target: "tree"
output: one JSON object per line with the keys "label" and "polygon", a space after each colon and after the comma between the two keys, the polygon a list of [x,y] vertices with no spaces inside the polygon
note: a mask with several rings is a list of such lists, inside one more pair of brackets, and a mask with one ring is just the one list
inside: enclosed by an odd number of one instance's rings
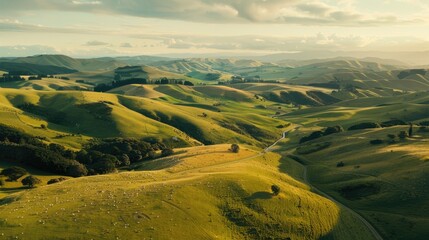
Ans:
{"label": "tree", "polygon": [[398,137],[402,140],[406,139],[408,137],[408,133],[405,131],[401,131],[398,135]]}
{"label": "tree", "polygon": [[413,125],[414,124],[410,123],[409,124],[408,136],[411,137],[413,136]]}
{"label": "tree", "polygon": [[51,179],[46,183],[49,185],[60,182],[67,180],[66,178],[62,177],[58,178]]}
{"label": "tree", "polygon": [[169,84],[169,82],[168,78],[164,77],[160,79],[160,84]]}
{"label": "tree", "polygon": [[165,148],[167,149],[163,149],[161,152],[161,156],[164,157],[169,156],[174,154],[174,153],[173,149],[169,148]]}
{"label": "tree", "polygon": [[342,161],[338,162],[336,166],[339,167],[344,167],[345,165],[346,164]]}
{"label": "tree", "polygon": [[184,85],[189,86],[194,86],[194,84],[193,83],[189,81],[185,81],[184,84]]}
{"label": "tree", "polygon": [[230,152],[231,151],[234,153],[238,153],[240,150],[240,148],[238,144],[232,144],[230,148]]}
{"label": "tree", "polygon": [[0,174],[1,175],[7,176],[9,181],[16,181],[23,176],[27,174],[27,171],[23,168],[15,166],[8,168],[2,170]]}
{"label": "tree", "polygon": [[276,196],[280,193],[280,187],[277,185],[273,185],[271,187],[272,193],[275,197]]}
{"label": "tree", "polygon": [[85,176],[88,174],[88,170],[87,169],[84,165],[80,164],[76,164],[76,165],[69,166],[67,169],[67,175],[74,177],[78,177]]}
{"label": "tree", "polygon": [[32,188],[36,185],[41,183],[41,180],[38,178],[31,175],[29,176],[28,176],[23,179],[22,179],[21,183],[25,186],[31,187]]}
{"label": "tree", "polygon": [[154,159],[156,156],[156,152],[152,150],[153,151],[149,151],[148,154],[149,159]]}
{"label": "tree", "polygon": [[129,156],[126,154],[122,154],[122,155],[118,157],[118,159],[121,163],[122,166],[129,166],[131,164]]}

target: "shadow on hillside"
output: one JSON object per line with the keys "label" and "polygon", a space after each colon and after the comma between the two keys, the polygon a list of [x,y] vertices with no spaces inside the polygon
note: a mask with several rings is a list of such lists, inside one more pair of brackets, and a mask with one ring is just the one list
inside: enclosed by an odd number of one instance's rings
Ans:
{"label": "shadow on hillside", "polygon": [[263,191],[258,191],[260,192],[256,192],[251,195],[252,196],[247,197],[248,200],[266,199],[271,199],[273,197],[272,193]]}

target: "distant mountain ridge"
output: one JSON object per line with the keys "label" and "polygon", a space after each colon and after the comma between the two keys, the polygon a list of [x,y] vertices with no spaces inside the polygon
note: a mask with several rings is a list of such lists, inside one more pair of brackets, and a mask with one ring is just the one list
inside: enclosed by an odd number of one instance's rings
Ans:
{"label": "distant mountain ridge", "polygon": [[116,57],[118,58],[111,57],[84,59],[74,58],[64,55],[38,55],[34,56],[14,58],[0,58],[0,62],[25,63],[30,64],[52,66],[61,67],[83,72],[88,71],[106,71],[129,65],[144,65],[153,62],[163,60],[167,60],[167,58],[147,56],[127,57]]}

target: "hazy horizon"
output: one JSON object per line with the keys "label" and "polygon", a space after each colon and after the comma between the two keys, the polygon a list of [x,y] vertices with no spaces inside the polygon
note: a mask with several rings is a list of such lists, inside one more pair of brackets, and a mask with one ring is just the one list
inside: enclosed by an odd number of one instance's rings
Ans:
{"label": "hazy horizon", "polygon": [[429,12],[429,3],[421,0],[395,0],[374,2],[367,0],[362,1],[350,0],[335,1],[327,0],[312,1],[294,0],[274,0],[228,1],[224,0],[212,1],[195,0],[177,1],[173,0],[159,1],[151,1],[76,0],[72,1],[66,0],[18,0],[11,2],[0,2],[0,30],[3,36],[0,40],[0,57],[23,56],[42,54],[63,54],[78,57],[123,56],[148,55],[220,55],[255,56],[281,53],[354,52],[380,52],[384,53],[407,52],[420,52],[429,50],[429,34],[426,30],[429,24],[426,16]]}

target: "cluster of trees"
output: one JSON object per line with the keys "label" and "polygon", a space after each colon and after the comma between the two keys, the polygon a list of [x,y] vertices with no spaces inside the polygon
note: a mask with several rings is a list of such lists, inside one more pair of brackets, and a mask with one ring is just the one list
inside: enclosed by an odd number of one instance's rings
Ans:
{"label": "cluster of trees", "polygon": [[[387,134],[387,139],[388,137],[387,143],[392,144],[396,143],[396,140],[397,138],[403,141],[404,140],[409,137],[412,137],[414,133],[413,125],[411,122],[409,125],[408,131],[403,130],[398,133],[397,135],[393,134]],[[376,145],[379,144],[383,144],[385,141],[381,139],[375,139],[370,141],[370,144]]]}
{"label": "cluster of trees", "polygon": [[153,81],[148,80],[144,78],[131,78],[123,80],[115,80],[110,84],[105,84],[103,83],[96,86],[95,85],[94,91],[99,92],[105,92],[110,90],[116,88],[127,85],[134,84],[158,84],[156,85],[163,84],[174,84],[190,86],[194,86],[195,85],[191,82],[186,80],[170,79],[169,79],[165,77],[160,79]]}
{"label": "cluster of trees", "polygon": [[409,125],[409,123],[399,119],[392,119],[392,120],[381,122],[381,124],[374,122],[365,122],[354,125],[348,128],[348,130],[358,130],[375,128],[379,128],[383,127],[384,129],[385,127],[400,126]]}
{"label": "cluster of trees", "polygon": [[0,77],[0,82],[10,82],[19,81],[23,81],[26,80],[19,75],[17,74],[2,74],[4,75]]}
{"label": "cluster of trees", "polygon": [[113,172],[119,167],[128,166],[132,163],[155,158],[155,151],[161,150],[163,156],[171,155],[173,151],[158,140],[154,139],[148,139],[147,142],[142,140],[132,139],[115,138],[113,139],[105,139],[91,144],[84,149],[77,153],[76,159],[81,163],[82,163],[88,168],[89,174],[103,174]]}
{"label": "cluster of trees", "polygon": [[219,73],[207,73],[205,77],[205,80],[212,81],[218,80],[222,75]]}
{"label": "cluster of trees", "polygon": [[127,85],[132,84],[147,84],[147,79],[143,78],[129,78],[131,79],[123,80],[119,80],[111,81],[113,82],[109,85],[110,84],[100,84],[96,86],[95,85],[94,91],[99,92],[105,92],[110,90],[116,88]]}
{"label": "cluster of trees", "polygon": [[[20,178],[28,174],[28,172],[23,168],[15,166],[1,170],[0,174],[1,176],[5,176],[7,177],[7,181],[16,181]],[[21,180],[21,182],[24,186],[33,187],[36,185],[41,183],[40,179],[31,175],[29,175]],[[0,182],[0,187],[2,187],[6,184],[2,178]]]}
{"label": "cluster of trees", "polygon": [[343,132],[345,130],[340,126],[331,126],[333,127],[328,127],[322,131],[316,131],[311,133],[311,134],[300,139],[300,144],[325,136],[337,133]]}
{"label": "cluster of trees", "polygon": [[146,159],[150,159],[155,157],[155,151],[161,150],[164,156],[174,153],[167,146],[156,139],[141,140],[120,138],[99,140],[92,143],[87,146],[79,152],[75,152],[60,145],[52,143],[48,145],[36,138],[4,125],[0,125],[0,159],[5,159],[34,167],[43,170],[67,176],[78,177],[88,175],[109,173],[115,171],[117,167],[127,166],[134,162],[142,161]]}
{"label": "cluster of trees", "polygon": [[259,75],[253,76],[244,77],[235,75],[237,76],[232,76],[230,80],[228,81],[219,81],[218,84],[219,85],[237,84],[242,83],[259,83],[257,82],[266,83],[280,83],[280,81],[276,80],[263,80]]}
{"label": "cluster of trees", "polygon": [[381,127],[380,124],[372,122],[363,122],[365,123],[360,123],[352,126],[347,129],[350,130],[358,130],[374,128],[379,128]]}
{"label": "cluster of trees", "polygon": [[159,85],[160,84],[174,84],[190,86],[194,86],[195,85],[191,82],[186,80],[176,79],[169,79],[165,77],[162,78],[157,80],[156,80],[152,82],[151,83]]}
{"label": "cluster of trees", "polygon": [[[28,174],[27,170],[21,167],[16,166],[12,166],[4,169],[0,172],[0,176],[4,176],[7,177],[7,181],[14,182],[16,182],[19,178],[24,177],[21,181],[21,183],[25,186],[32,187],[30,188],[35,187],[35,185],[41,184],[42,180],[32,175],[29,175],[25,177],[24,176]],[[58,178],[51,179],[47,182],[48,186],[50,184],[56,183],[67,180],[66,178],[62,177]],[[2,187],[6,185],[4,179],[0,178],[0,187]]]}

